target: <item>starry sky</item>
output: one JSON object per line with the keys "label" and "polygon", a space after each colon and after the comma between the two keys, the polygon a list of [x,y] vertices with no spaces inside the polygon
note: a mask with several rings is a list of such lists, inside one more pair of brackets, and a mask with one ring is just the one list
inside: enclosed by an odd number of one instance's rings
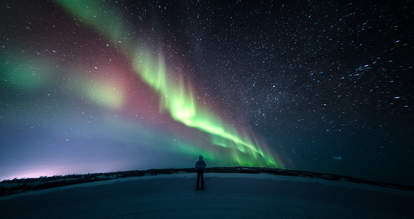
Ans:
{"label": "starry sky", "polygon": [[0,179],[155,168],[174,168],[191,167],[201,153],[209,166],[254,166],[327,172],[396,183],[413,184],[414,149],[411,137],[414,133],[413,62],[413,32],[412,25],[414,5],[411,1],[390,1],[383,3],[372,1],[152,1],[69,0],[16,1],[7,0],[0,3]]}

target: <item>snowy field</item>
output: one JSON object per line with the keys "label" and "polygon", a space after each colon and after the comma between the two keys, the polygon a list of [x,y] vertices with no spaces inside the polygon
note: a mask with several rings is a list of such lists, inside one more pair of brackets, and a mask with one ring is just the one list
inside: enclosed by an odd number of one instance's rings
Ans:
{"label": "snowy field", "polygon": [[206,173],[205,178],[206,188],[204,192],[195,190],[195,173],[178,173],[180,174],[135,177],[79,184],[0,197],[0,211],[3,218],[194,218],[314,218],[414,218],[413,206],[414,200],[414,192],[398,190],[369,185],[358,184],[342,181],[328,181],[320,179],[262,174],[217,173]]}

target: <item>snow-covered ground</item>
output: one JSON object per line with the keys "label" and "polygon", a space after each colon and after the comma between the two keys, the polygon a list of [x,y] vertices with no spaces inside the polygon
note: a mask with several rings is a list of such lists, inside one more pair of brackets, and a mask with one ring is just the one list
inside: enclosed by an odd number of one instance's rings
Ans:
{"label": "snow-covered ground", "polygon": [[211,173],[205,175],[206,191],[195,191],[195,173],[180,173],[178,174],[134,177],[73,185],[0,197],[0,210],[1,218],[250,218],[414,218],[413,206],[414,200],[414,192],[390,189],[369,185],[361,185],[343,181],[329,181],[318,179],[289,176],[281,176],[266,174]]}

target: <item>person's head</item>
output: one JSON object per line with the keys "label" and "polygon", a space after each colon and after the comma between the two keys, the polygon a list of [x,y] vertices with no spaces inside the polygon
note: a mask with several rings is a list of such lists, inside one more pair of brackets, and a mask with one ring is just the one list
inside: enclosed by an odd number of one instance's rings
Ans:
{"label": "person's head", "polygon": [[203,156],[201,154],[199,157],[199,160],[203,160]]}

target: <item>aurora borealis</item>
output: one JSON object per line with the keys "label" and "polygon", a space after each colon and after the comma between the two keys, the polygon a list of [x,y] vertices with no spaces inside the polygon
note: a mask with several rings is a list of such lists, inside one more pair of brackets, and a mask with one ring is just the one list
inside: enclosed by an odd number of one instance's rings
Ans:
{"label": "aurora borealis", "polygon": [[[235,129],[224,124],[219,117],[215,115],[206,108],[202,106],[195,100],[191,84],[185,83],[181,74],[177,74],[167,77],[172,73],[167,71],[162,54],[160,54],[156,57],[152,57],[150,51],[142,46],[143,42],[130,42],[134,40],[129,40],[119,46],[126,56],[131,57],[134,69],[137,74],[160,95],[161,106],[161,112],[165,110],[169,112],[173,119],[186,125],[186,126],[196,128],[211,135],[215,139],[222,138],[221,143],[214,145],[226,147],[234,147],[243,153],[250,153],[256,160],[258,155],[262,157],[267,165],[278,167],[271,155],[264,154],[260,148],[252,144],[246,137],[242,138]],[[117,13],[110,9],[104,9],[102,5],[97,4],[93,1],[67,1],[63,0],[59,1],[68,11],[106,36],[115,44],[122,41],[121,36],[127,36],[127,32],[121,31],[126,29],[119,18],[121,13]],[[240,159],[237,155],[233,153],[233,158],[237,163],[247,165],[252,165],[251,161]],[[133,54],[126,48],[134,48],[135,44],[138,50]],[[104,14],[101,12],[110,12]],[[126,44],[127,46],[121,46]]]}
{"label": "aurora borealis", "polygon": [[[145,82],[155,90],[160,96],[160,110],[168,110],[173,119],[186,125],[186,126],[196,128],[211,135],[211,137],[224,139],[223,144],[212,144],[217,146],[232,147],[232,150],[237,149],[241,152],[250,154],[253,158],[252,160],[240,159],[236,153],[232,152],[233,161],[239,164],[248,165],[260,164],[256,160],[263,158],[266,165],[277,167],[278,166],[271,155],[264,154],[262,150],[257,146],[253,145],[250,140],[245,140],[238,134],[236,130],[228,125],[224,125],[220,119],[206,108],[201,106],[194,98],[192,88],[187,86],[184,81],[182,75],[167,76],[168,72],[161,53],[156,57],[151,57],[151,52],[147,50],[142,46],[143,42],[138,42],[136,51],[133,55],[123,46],[119,46],[124,54],[128,57],[132,56],[133,69],[141,78]],[[122,41],[120,36],[127,36],[127,32],[122,32],[122,26],[121,22],[116,22],[120,17],[109,15],[121,13],[114,13],[109,9],[104,9],[92,1],[67,1],[63,0],[59,2],[73,14],[77,16],[105,35],[115,44]],[[106,94],[105,90],[97,90],[97,95],[105,97],[92,98],[100,100],[113,99],[110,103],[116,104],[120,97],[111,98],[113,95]],[[134,43],[130,39],[128,43],[124,41],[123,45],[127,44],[127,48],[133,47]],[[102,15],[102,11],[110,13]],[[102,23],[102,22],[109,18],[108,22]],[[115,26],[114,30],[107,28]]]}
{"label": "aurora borealis", "polygon": [[[1,5],[2,33],[0,44],[1,95],[0,130],[3,134],[0,138],[0,179],[7,178],[152,168],[191,167],[194,160],[202,153],[209,166],[252,166],[311,170],[393,181],[403,181],[405,167],[412,163],[408,155],[413,153],[407,140],[411,133],[409,126],[412,98],[409,94],[412,66],[406,55],[412,46],[404,15],[409,8],[396,4],[401,16],[386,10],[386,6],[378,4],[372,14],[362,15],[368,4],[304,3],[288,3],[273,1],[259,3],[207,1],[203,2],[66,0],[34,2],[27,1],[6,1]],[[401,169],[399,174],[390,170]]]}
{"label": "aurora borealis", "polygon": [[[1,69],[7,74],[4,83],[11,90],[27,92],[31,92],[52,87],[75,101],[83,101],[91,107],[105,111],[104,114],[116,113],[116,122],[112,118],[110,124],[103,123],[103,127],[118,124],[122,132],[108,137],[110,141],[122,142],[127,141],[128,147],[157,147],[157,150],[168,151],[194,158],[201,154],[213,164],[256,166],[282,167],[281,161],[276,162],[274,156],[269,151],[264,152],[253,135],[242,127],[235,127],[231,122],[226,122],[206,105],[195,99],[195,93],[190,81],[184,79],[185,72],[171,72],[163,60],[163,54],[159,51],[153,51],[143,46],[146,42],[138,39],[130,39],[123,42],[122,36],[128,35],[128,31],[123,24],[121,15],[113,8],[105,8],[95,1],[58,1],[59,5],[68,11],[68,16],[72,15],[79,18],[82,22],[83,28],[92,30],[97,36],[105,38],[105,46],[114,45],[114,49],[125,63],[123,70],[110,63],[104,67],[96,65],[89,69],[81,61],[66,63],[65,72],[49,71],[48,66],[58,65],[58,61],[48,57],[29,56],[24,58],[12,57],[13,52],[9,51],[4,57],[5,62]],[[70,146],[74,132],[77,138],[87,138],[106,134],[90,130],[83,133],[73,131],[65,140]],[[151,120],[166,124],[171,127],[161,128]],[[101,123],[102,118],[94,119],[93,123]],[[21,177],[27,174],[30,169],[22,174],[14,174]],[[148,145],[141,145],[143,140],[149,141]],[[131,117],[139,117],[130,121],[126,121]],[[57,50],[52,50],[50,54],[56,54]],[[110,170],[122,169],[116,166]],[[79,130],[78,124],[72,126]],[[38,118],[43,122],[47,118]],[[105,166],[101,171],[108,171]],[[94,56],[86,59],[94,60]],[[60,171],[52,171],[55,175]],[[103,10],[110,13],[102,14]],[[64,74],[70,75],[67,79]],[[65,120],[64,124],[71,123]],[[132,132],[130,136],[125,133]],[[87,121],[92,124],[92,119]],[[184,137],[182,132],[187,133]],[[37,174],[28,174],[32,176]]]}

